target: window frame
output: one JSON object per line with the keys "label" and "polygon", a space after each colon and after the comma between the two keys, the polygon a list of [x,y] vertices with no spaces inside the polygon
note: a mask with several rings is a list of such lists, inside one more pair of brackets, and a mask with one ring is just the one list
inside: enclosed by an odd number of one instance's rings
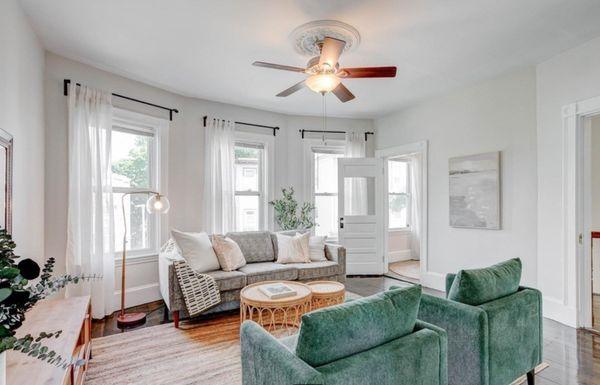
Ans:
{"label": "window frame", "polygon": [[[258,220],[259,226],[258,231],[268,231],[273,229],[273,214],[272,209],[268,203],[273,198],[274,158],[274,138],[266,134],[242,131],[235,131],[234,148],[241,144],[246,144],[252,146],[262,146],[262,157],[259,163],[258,171],[259,183],[259,191],[245,190],[239,190],[234,186],[234,201],[236,196],[259,196],[259,208],[258,206],[259,216]],[[235,185],[235,155],[234,157],[234,183]],[[234,223],[234,231],[238,231],[237,223]],[[237,221],[237,209],[234,207],[236,214]]]}
{"label": "window frame", "polygon": [[[407,168],[406,177],[406,182],[407,192],[390,192],[389,183],[389,178],[390,174],[389,167],[389,163],[387,169],[388,169],[387,178],[388,176],[387,186],[388,184],[387,193],[387,225],[388,231],[395,232],[411,232],[410,220],[412,213],[411,182],[412,184],[411,175],[411,169],[410,160],[403,158],[389,158],[386,162],[399,162],[405,163]],[[394,227],[390,226],[390,196],[401,196],[403,195],[407,197],[407,206],[406,221],[407,225],[404,227]]]}
{"label": "window frame", "polygon": [[[149,153],[150,186],[148,188],[126,187],[112,187],[113,203],[116,208],[114,215],[122,216],[122,204],[121,199],[115,199],[114,194],[127,193],[133,193],[147,190],[160,192],[167,197],[166,184],[166,164],[162,161],[167,158],[166,154],[169,122],[166,120],[143,114],[117,108],[114,108],[111,129],[111,137],[113,132],[126,132],[138,135],[143,135],[152,137]],[[164,232],[168,227],[166,215],[150,214],[148,223],[149,229],[149,247],[137,250],[127,250],[127,258],[132,260],[158,256],[161,243],[165,238]],[[122,263],[122,250],[115,250],[115,261]],[[131,232],[131,223],[127,222],[127,230]],[[114,241],[121,243],[121,238]]]}
{"label": "window frame", "polygon": [[[332,140],[328,139],[324,144],[322,140],[316,139],[304,139],[304,159],[305,157],[304,168],[305,182],[308,178],[307,188],[304,193],[304,200],[313,204],[314,206],[316,203],[316,196],[334,196],[339,197],[339,190],[336,194],[330,193],[316,193],[315,178],[315,165],[314,154],[318,152],[317,149],[327,149],[334,153],[338,153],[345,155],[345,140]],[[339,238],[339,230],[334,238],[328,236],[327,240],[333,242],[337,241]],[[316,228],[313,228],[310,233],[315,234]]]}

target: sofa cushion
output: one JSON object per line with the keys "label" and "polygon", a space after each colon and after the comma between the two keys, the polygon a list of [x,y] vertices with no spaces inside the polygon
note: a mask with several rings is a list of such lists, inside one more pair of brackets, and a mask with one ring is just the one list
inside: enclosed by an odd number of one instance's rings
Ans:
{"label": "sofa cushion", "polygon": [[215,279],[220,291],[227,291],[232,290],[239,289],[243,288],[246,284],[246,275],[239,271],[230,271],[216,270],[205,273]]}
{"label": "sofa cushion", "polygon": [[289,264],[286,266],[295,267],[298,271],[298,280],[306,280],[323,277],[327,277],[337,275],[341,273],[340,265],[336,262],[330,261],[324,261],[322,262],[300,263]]}
{"label": "sofa cushion", "polygon": [[295,351],[296,355],[311,366],[315,367],[329,363],[348,356],[362,352],[408,334],[414,330],[421,294],[421,286],[417,285],[406,288],[394,289],[371,296],[329,307],[316,310],[303,315]]}
{"label": "sofa cushion", "polygon": [[296,280],[298,276],[297,270],[289,265],[284,265],[271,262],[261,262],[257,263],[250,263],[238,270],[245,274],[248,285],[253,283],[266,281],[279,280]]}
{"label": "sofa cushion", "polygon": [[254,231],[250,232],[230,232],[225,235],[237,243],[241,250],[247,263],[264,262],[270,262],[275,260],[275,254],[271,238],[271,234],[269,232],[259,231]]}
{"label": "sofa cushion", "polygon": [[461,270],[456,276],[452,284],[448,293],[448,299],[458,302],[475,306],[509,295],[517,292],[520,282],[522,266],[520,259],[516,258],[483,269]]}

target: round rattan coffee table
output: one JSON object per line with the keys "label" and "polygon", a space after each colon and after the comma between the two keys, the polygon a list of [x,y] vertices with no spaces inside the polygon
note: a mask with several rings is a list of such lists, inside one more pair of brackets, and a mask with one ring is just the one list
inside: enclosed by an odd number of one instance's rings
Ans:
{"label": "round rattan coffee table", "polygon": [[315,281],[307,283],[313,293],[312,297],[311,310],[315,310],[320,308],[343,303],[345,299],[345,287],[342,283],[335,281]]}
{"label": "round rattan coffee table", "polygon": [[[242,289],[240,296],[240,316],[241,322],[248,320],[253,320],[259,324],[268,331],[271,332],[283,329],[290,331],[300,326],[301,318],[303,314],[311,310],[312,291],[308,285],[299,282],[285,281],[270,281],[266,282],[261,282],[249,285]],[[278,299],[271,299],[259,289],[262,284],[284,283],[296,291],[296,295],[289,297]]]}

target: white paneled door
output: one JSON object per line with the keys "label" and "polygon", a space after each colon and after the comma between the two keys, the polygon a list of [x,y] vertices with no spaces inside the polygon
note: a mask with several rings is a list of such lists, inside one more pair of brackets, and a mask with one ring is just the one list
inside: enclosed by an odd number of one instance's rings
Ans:
{"label": "white paneled door", "polygon": [[339,158],[338,163],[338,187],[339,239],[341,244],[347,249],[347,274],[381,275],[385,272],[383,250],[383,164],[381,158]]}

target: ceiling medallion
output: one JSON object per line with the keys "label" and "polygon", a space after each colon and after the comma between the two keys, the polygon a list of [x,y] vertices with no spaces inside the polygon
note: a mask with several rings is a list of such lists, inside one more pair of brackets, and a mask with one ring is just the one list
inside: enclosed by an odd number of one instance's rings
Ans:
{"label": "ceiling medallion", "polygon": [[350,52],[357,48],[360,43],[360,33],[352,26],[342,22],[334,20],[319,20],[306,23],[293,30],[289,37],[296,51],[300,54],[313,57],[320,55],[320,49],[317,43],[321,41],[326,37],[332,37],[346,42],[344,52]]}

